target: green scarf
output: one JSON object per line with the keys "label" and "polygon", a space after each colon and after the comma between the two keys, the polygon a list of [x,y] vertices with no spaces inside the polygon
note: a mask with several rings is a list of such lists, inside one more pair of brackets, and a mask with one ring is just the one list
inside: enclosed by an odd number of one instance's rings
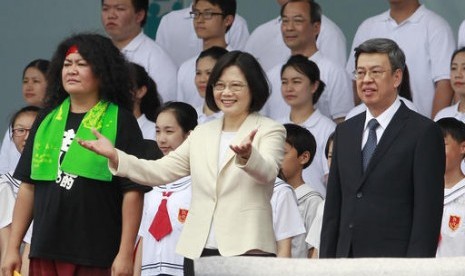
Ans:
{"label": "green scarf", "polygon": [[112,175],[109,171],[106,158],[82,147],[77,143],[78,139],[87,140],[95,140],[95,136],[90,129],[94,128],[98,130],[114,144],[116,139],[117,125],[118,107],[111,103],[101,101],[88,111],[84,117],[70,146],[60,166],[59,161],[59,157],[65,129],[70,107],[70,101],[69,97],[64,100],[62,104],[49,113],[39,126],[34,140],[31,170],[31,178],[35,180],[42,180],[51,181],[57,179],[58,169],[59,165],[62,171],[84,177],[97,180],[106,181],[111,181]]}

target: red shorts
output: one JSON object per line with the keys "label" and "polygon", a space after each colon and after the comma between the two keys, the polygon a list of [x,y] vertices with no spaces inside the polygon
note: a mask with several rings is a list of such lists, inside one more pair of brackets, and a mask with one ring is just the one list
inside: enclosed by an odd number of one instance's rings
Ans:
{"label": "red shorts", "polygon": [[66,262],[34,258],[30,258],[29,275],[32,276],[94,276],[111,276],[111,268],[104,268],[78,265]]}

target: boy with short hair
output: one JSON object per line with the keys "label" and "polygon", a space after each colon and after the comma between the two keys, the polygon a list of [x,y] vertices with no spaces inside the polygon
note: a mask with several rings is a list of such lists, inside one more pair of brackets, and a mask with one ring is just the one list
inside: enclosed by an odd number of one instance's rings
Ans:
{"label": "boy with short hair", "polygon": [[305,241],[308,232],[316,213],[318,206],[323,200],[321,195],[304,182],[302,175],[302,171],[312,163],[316,150],[316,144],[315,139],[311,133],[306,129],[294,124],[284,124],[287,134],[285,146],[285,154],[282,165],[282,172],[287,182],[293,187],[297,197],[299,211],[304,222],[306,233],[293,238],[292,243],[292,257],[305,258],[310,257],[313,250]]}
{"label": "boy with short hair", "polygon": [[444,136],[446,159],[444,200],[444,208],[441,229],[440,239],[436,255],[438,257],[465,256],[465,235],[462,235],[465,231],[464,221],[465,217],[465,176],[461,169],[461,164],[465,154],[465,124],[454,118],[443,118],[437,122],[441,129]]}

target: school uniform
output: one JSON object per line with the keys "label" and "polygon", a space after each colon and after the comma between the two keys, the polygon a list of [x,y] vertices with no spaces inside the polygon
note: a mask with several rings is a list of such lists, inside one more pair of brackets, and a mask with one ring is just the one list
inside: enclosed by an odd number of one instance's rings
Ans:
{"label": "school uniform", "polygon": [[442,257],[465,256],[465,227],[464,223],[465,215],[465,179],[463,179],[449,189],[444,189],[444,210],[442,219],[441,232],[440,238],[437,250],[436,257]]}
{"label": "school uniform", "polygon": [[[175,249],[186,219],[188,215],[192,195],[191,188],[191,179],[189,175],[170,184],[154,187],[153,190],[145,194],[143,215],[139,232],[139,236],[143,237],[142,252],[142,260],[141,275],[152,275],[165,274],[183,276],[183,267],[184,257],[176,253]],[[151,225],[158,210],[159,205],[164,197],[163,192],[172,192],[167,198],[166,204],[172,228],[172,232],[158,241],[149,231]]]}

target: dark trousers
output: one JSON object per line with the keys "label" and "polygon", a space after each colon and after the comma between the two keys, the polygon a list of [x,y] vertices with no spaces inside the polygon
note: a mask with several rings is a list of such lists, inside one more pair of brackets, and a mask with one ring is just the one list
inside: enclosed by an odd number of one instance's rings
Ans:
{"label": "dark trousers", "polygon": [[[184,269],[184,276],[195,276],[194,269],[194,263],[192,259],[184,258],[184,265],[183,263]],[[221,256],[219,250],[215,249],[207,249],[205,248],[202,252],[201,257]],[[271,253],[266,253],[262,254],[244,254],[239,256],[246,256],[265,257],[276,257],[276,255]]]}

